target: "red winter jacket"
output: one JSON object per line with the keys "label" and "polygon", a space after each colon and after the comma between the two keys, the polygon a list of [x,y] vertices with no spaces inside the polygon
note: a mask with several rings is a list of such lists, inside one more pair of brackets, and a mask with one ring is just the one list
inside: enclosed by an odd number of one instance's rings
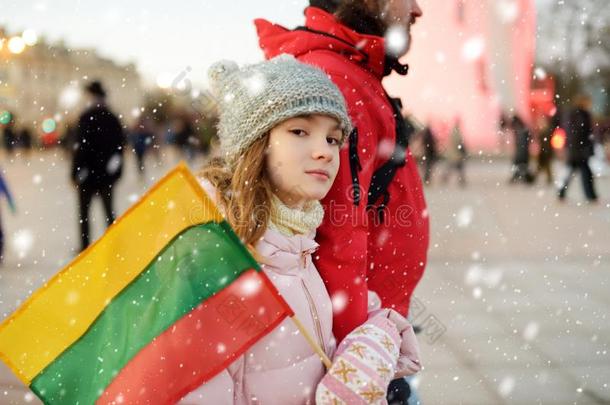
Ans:
{"label": "red winter jacket", "polygon": [[[317,232],[316,240],[320,246],[316,259],[316,265],[332,298],[334,311],[333,330],[339,342],[348,333],[367,319],[367,295],[369,288],[381,297],[383,307],[392,308],[406,316],[411,295],[422,275],[426,263],[429,238],[429,224],[422,186],[415,161],[407,150],[407,164],[399,168],[388,188],[389,198],[384,213],[384,221],[380,222],[376,210],[367,210],[367,195],[374,171],[387,161],[393,152],[396,140],[396,124],[391,105],[381,84],[385,66],[384,40],[380,37],[360,34],[339,23],[334,16],[319,9],[311,7],[306,9],[306,29],[290,30],[261,19],[255,21],[261,47],[268,59],[282,53],[292,54],[303,62],[316,66],[325,71],[342,92],[346,100],[350,116],[358,132],[341,151],[341,163],[339,173],[330,192],[322,202],[327,213],[324,222]],[[354,189],[359,182],[361,197],[358,203],[353,197]]]}

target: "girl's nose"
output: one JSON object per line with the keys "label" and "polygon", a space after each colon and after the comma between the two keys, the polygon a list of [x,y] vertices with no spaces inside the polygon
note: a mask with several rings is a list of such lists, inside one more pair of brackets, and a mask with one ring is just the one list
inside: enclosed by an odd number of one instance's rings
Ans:
{"label": "girl's nose", "polygon": [[324,142],[317,142],[314,148],[312,153],[312,157],[316,160],[324,160],[330,162],[333,158],[333,146],[327,143],[326,139],[324,139]]}

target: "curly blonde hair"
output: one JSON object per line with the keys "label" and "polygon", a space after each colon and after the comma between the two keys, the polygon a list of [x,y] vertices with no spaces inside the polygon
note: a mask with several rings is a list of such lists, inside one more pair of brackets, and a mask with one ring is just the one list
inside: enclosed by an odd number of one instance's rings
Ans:
{"label": "curly blonde hair", "polygon": [[222,157],[213,159],[199,172],[199,177],[206,179],[214,186],[217,192],[217,201],[224,211],[226,219],[238,236],[251,252],[255,254],[254,246],[261,238],[267,229],[270,216],[271,204],[273,192],[271,184],[266,172],[265,157],[269,136],[267,133],[248,147],[233,166],[229,167]]}

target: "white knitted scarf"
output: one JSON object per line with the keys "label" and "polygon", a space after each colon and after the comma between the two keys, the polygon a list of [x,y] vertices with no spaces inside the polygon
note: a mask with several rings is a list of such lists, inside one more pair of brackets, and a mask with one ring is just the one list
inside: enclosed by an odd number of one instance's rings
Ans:
{"label": "white knitted scarf", "polygon": [[303,209],[297,209],[288,207],[274,194],[271,204],[270,221],[270,226],[281,233],[287,236],[293,236],[297,234],[306,234],[318,228],[322,222],[324,214],[323,207],[319,201],[308,202]]}

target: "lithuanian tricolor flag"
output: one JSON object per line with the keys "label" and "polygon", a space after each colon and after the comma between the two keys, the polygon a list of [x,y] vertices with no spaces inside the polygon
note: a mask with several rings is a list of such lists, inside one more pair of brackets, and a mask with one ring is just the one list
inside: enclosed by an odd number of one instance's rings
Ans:
{"label": "lithuanian tricolor flag", "polygon": [[259,339],[293,313],[184,165],[180,165],[164,178],[107,230],[106,234],[36,292],[11,316],[0,325],[0,356],[19,378],[47,404],[136,404],[140,403],[159,404],[173,403],[221,371]]}

